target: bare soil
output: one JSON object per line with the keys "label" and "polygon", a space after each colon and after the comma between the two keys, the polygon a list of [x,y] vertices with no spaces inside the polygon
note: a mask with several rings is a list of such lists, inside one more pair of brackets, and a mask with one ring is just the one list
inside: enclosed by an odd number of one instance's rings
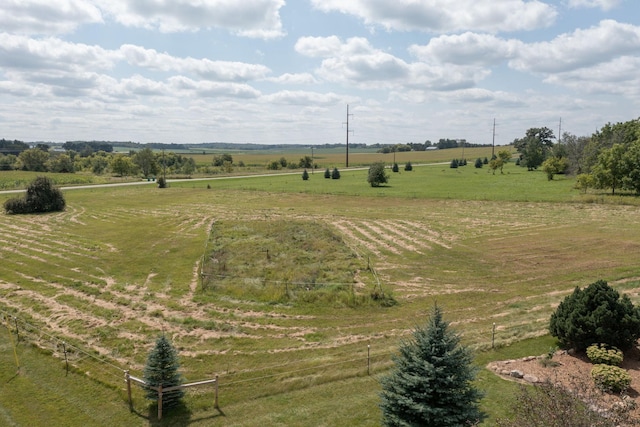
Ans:
{"label": "bare soil", "polygon": [[[590,375],[593,365],[584,353],[575,353],[562,350],[553,354],[552,360],[553,364],[545,364],[543,360],[547,355],[525,357],[520,359],[500,361],[490,363],[487,368],[504,379],[533,384],[548,381],[555,384],[559,384],[567,389],[571,389],[577,385],[587,387],[589,395],[600,395],[604,404],[609,406],[601,409],[608,409],[613,405],[621,401],[621,395],[603,393],[596,389]],[[632,419],[640,420],[640,348],[636,348],[626,353],[621,367],[629,372],[631,379],[631,385],[625,394],[636,402],[635,409],[631,411]]]}

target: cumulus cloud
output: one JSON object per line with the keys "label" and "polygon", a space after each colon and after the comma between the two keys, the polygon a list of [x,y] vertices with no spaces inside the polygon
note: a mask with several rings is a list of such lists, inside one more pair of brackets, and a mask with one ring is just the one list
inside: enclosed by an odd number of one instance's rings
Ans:
{"label": "cumulus cloud", "polygon": [[284,90],[286,91],[281,91],[264,96],[264,101],[271,104],[272,103],[292,105],[334,105],[343,98],[335,93],[323,93],[304,91],[296,91]]}
{"label": "cumulus cloud", "polygon": [[189,95],[207,98],[224,97],[228,97],[250,99],[257,98],[261,95],[259,91],[247,84],[230,83],[222,82],[200,81],[193,80],[184,76],[175,76],[168,79],[170,86],[174,89],[180,91],[185,92]]}
{"label": "cumulus cloud", "polygon": [[610,61],[619,56],[640,54],[640,27],[611,20],[603,20],[596,26],[586,29],[579,29],[571,33],[562,34],[548,42],[542,42],[523,45],[519,51],[518,56],[508,63],[516,70],[546,73],[563,72],[592,66]]}
{"label": "cumulus cloud", "polygon": [[640,57],[624,56],[605,63],[599,64],[586,69],[577,69],[566,72],[553,74],[546,77],[545,82],[565,86],[584,92],[597,93],[616,93],[622,95],[628,95],[631,93],[639,94],[640,90],[640,76],[637,70],[640,69]]}
{"label": "cumulus cloud", "polygon": [[126,26],[150,29],[157,29],[162,32],[170,33],[212,28],[222,28],[246,37],[270,39],[284,36],[282,24],[279,11],[285,5],[285,0],[201,0],[196,2],[189,0],[111,0],[102,4],[105,11],[116,21]]}
{"label": "cumulus cloud", "polygon": [[24,36],[0,33],[0,66],[8,70],[47,70],[90,71],[98,69],[108,69],[112,68],[119,55],[102,47],[68,42],[52,37],[41,39],[35,39]]}
{"label": "cumulus cloud", "polygon": [[[488,71],[471,66],[444,65],[435,61],[409,63],[387,52],[373,47],[368,40],[360,37],[351,38],[343,42],[335,36],[329,37],[307,37],[299,39],[295,46],[298,52],[307,56],[323,58],[320,67],[315,71],[323,80],[348,85],[356,85],[362,88],[387,89],[405,87],[414,90],[453,90],[470,87],[488,75]],[[414,47],[414,52],[418,57],[421,53],[420,47]]]}
{"label": "cumulus cloud", "polygon": [[269,78],[265,80],[275,83],[282,84],[288,84],[301,85],[314,84],[319,82],[312,74],[308,73],[285,73],[277,77]]}
{"label": "cumulus cloud", "polygon": [[51,35],[71,32],[81,25],[103,22],[101,10],[89,1],[85,0],[5,0],[0,5],[0,27],[4,31],[19,34],[28,34]]}
{"label": "cumulus cloud", "polygon": [[620,0],[568,0],[568,6],[571,8],[580,8],[584,7],[589,8],[599,8],[606,11],[615,8],[620,2]]}
{"label": "cumulus cloud", "polygon": [[389,30],[412,31],[412,30],[449,33],[468,30],[494,33],[498,32],[528,30],[547,27],[555,21],[557,13],[554,7],[537,0],[528,1],[518,0],[432,0],[428,1],[412,0],[385,1],[381,0],[311,0],[316,9],[326,12],[337,12],[353,15],[362,19],[366,24],[381,26]]}
{"label": "cumulus cloud", "polygon": [[481,34],[466,32],[459,35],[444,35],[432,38],[426,46],[411,45],[408,51],[421,60],[429,62],[438,62],[462,65],[493,65],[514,57],[523,44],[520,40],[507,40],[488,34]]}
{"label": "cumulus cloud", "polygon": [[240,82],[265,78],[270,72],[269,68],[262,65],[238,62],[222,61],[213,61],[208,59],[182,58],[173,56],[166,53],[160,53],[153,49],[148,49],[134,45],[122,45],[120,50],[129,64],[139,67],[163,71],[175,71],[185,73],[193,73],[207,80]]}

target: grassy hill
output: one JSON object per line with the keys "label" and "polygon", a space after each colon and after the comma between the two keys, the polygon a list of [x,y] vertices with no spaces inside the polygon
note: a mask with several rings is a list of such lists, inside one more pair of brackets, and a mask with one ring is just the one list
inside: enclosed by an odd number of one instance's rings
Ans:
{"label": "grassy hill", "polygon": [[[52,215],[0,216],[0,310],[17,318],[23,341],[15,349],[23,367],[17,376],[12,346],[5,339],[0,356],[0,372],[6,386],[0,396],[0,419],[11,425],[83,425],[106,425],[99,414],[110,412],[119,425],[153,425],[153,410],[134,388],[134,414],[129,414],[123,377],[124,368],[140,376],[147,353],[160,333],[167,334],[180,351],[183,375],[191,382],[220,375],[220,404],[224,415],[213,409],[211,388],[187,392],[187,412],[168,414],[164,425],[308,425],[322,419],[328,425],[379,425],[377,376],[388,368],[397,345],[426,314],[436,300],[466,343],[477,351],[480,366],[493,358],[545,353],[555,343],[545,336],[548,318],[561,299],[575,288],[603,278],[638,302],[640,225],[636,198],[595,193],[580,194],[566,177],[549,182],[542,172],[528,172],[509,163],[502,176],[470,165],[452,170],[447,164],[422,166],[392,175],[388,186],[372,189],[366,182],[366,170],[343,170],[341,180],[326,179],[317,171],[305,182],[297,171],[293,175],[172,182],[167,190],[148,185],[65,191],[67,211]],[[483,405],[492,417],[501,414],[511,386],[483,371],[478,385],[489,391]],[[24,411],[30,399],[51,408],[67,407],[66,418],[44,418],[41,411]],[[397,303],[381,303],[374,295],[381,290]],[[66,375],[62,342],[67,346],[71,372]],[[37,342],[47,353],[33,351],[27,342]],[[58,386],[62,381],[74,382],[79,389]],[[491,351],[493,323],[498,350]],[[8,337],[11,320],[0,331]]]}

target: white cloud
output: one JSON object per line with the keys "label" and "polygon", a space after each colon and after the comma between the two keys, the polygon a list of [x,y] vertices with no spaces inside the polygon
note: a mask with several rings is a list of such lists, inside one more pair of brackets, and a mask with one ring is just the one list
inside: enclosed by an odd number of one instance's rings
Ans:
{"label": "white cloud", "polygon": [[79,71],[90,71],[112,68],[119,55],[101,47],[67,42],[56,38],[34,39],[23,36],[0,33],[0,66],[8,70],[56,70]]}
{"label": "white cloud", "polygon": [[213,98],[220,97],[228,97],[235,98],[254,99],[260,97],[260,92],[254,88],[246,84],[213,82],[207,81],[196,81],[183,76],[175,76],[168,79],[170,85],[173,89],[195,97]]}
{"label": "white cloud", "polygon": [[[307,56],[324,58],[315,73],[324,80],[350,86],[355,85],[360,88],[382,90],[404,87],[413,90],[452,90],[471,87],[488,75],[488,71],[477,67],[467,66],[445,65],[430,61],[410,63],[379,49],[374,48],[366,39],[358,37],[351,38],[343,42],[337,37],[307,37],[299,39],[295,47],[298,52]],[[416,54],[420,48],[415,48]]]}
{"label": "white cloud", "polygon": [[34,34],[49,35],[73,32],[79,25],[103,22],[101,11],[88,0],[4,0],[0,5],[0,28],[4,31],[19,34]]}
{"label": "white cloud", "polygon": [[314,7],[325,12],[338,12],[357,16],[369,25],[378,25],[390,30],[410,31],[412,30],[449,33],[468,30],[490,32],[529,30],[547,27],[553,23],[557,15],[555,8],[543,2],[536,0],[529,1],[517,0],[399,0],[395,1],[377,0],[311,0]]}
{"label": "white cloud", "polygon": [[286,90],[277,92],[276,93],[264,96],[263,100],[269,104],[274,103],[292,105],[316,105],[314,106],[323,105],[334,105],[342,99],[342,97],[334,93],[323,93],[303,91],[292,91]]}
{"label": "white cloud", "polygon": [[165,33],[191,31],[196,31],[200,29],[219,28],[225,29],[242,36],[267,39],[281,37],[285,34],[282,28],[282,24],[279,11],[285,5],[285,0],[201,0],[197,1],[189,0],[109,0],[101,5],[114,20],[126,26],[158,30]]}
{"label": "white cloud", "polygon": [[508,63],[516,70],[546,73],[561,72],[584,68],[611,61],[616,57],[633,54],[640,54],[640,27],[611,20],[603,20],[597,26],[586,29],[578,29],[571,33],[559,35],[550,42],[541,42],[523,45],[518,52],[518,57]]}
{"label": "white cloud", "polygon": [[408,51],[421,60],[428,62],[436,62],[463,65],[495,65],[501,62],[514,57],[516,53],[522,46],[522,42],[518,40],[505,40],[492,35],[467,32],[459,35],[444,35],[432,38],[426,46],[411,45]]}
{"label": "white cloud", "polygon": [[640,57],[636,57],[624,56],[605,63],[599,64],[589,68],[573,70],[567,72],[554,74],[547,77],[545,82],[560,85],[572,88],[581,92],[596,93],[614,93],[637,99],[640,89],[640,75],[637,70],[640,69]]}
{"label": "white cloud", "polygon": [[568,0],[568,7],[573,8],[579,8],[583,7],[590,8],[599,8],[605,11],[610,10],[616,7],[620,2],[620,0]]}
{"label": "white cloud", "polygon": [[208,59],[182,58],[177,57],[164,53],[160,53],[153,49],[147,49],[139,46],[131,45],[123,45],[120,49],[129,64],[139,67],[153,70],[168,71],[176,71],[184,73],[193,73],[207,80],[239,82],[266,78],[270,71],[268,68],[262,65],[237,62],[223,61],[213,61]]}
{"label": "white cloud", "polygon": [[312,74],[308,73],[285,73],[277,77],[271,78],[267,78],[266,80],[274,83],[283,84],[288,84],[301,85],[314,84],[319,82]]}

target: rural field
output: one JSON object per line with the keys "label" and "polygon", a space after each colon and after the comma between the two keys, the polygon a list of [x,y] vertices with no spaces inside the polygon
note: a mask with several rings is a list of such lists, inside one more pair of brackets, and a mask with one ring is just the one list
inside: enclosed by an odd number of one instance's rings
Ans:
{"label": "rural field", "polygon": [[[575,288],[603,279],[640,304],[640,204],[636,197],[574,190],[574,180],[561,176],[549,182],[544,174],[508,164],[502,174],[469,166],[453,169],[432,159],[408,172],[401,169],[406,159],[397,159],[402,172],[391,173],[388,185],[373,189],[366,182],[367,170],[341,170],[340,180],[324,179],[322,168],[303,181],[300,172],[272,176],[174,181],[164,190],[152,183],[130,186],[65,190],[66,211],[47,215],[0,215],[0,305],[4,327],[0,328],[0,424],[20,426],[48,425],[305,426],[379,426],[378,379],[391,365],[391,355],[437,302],[465,344],[475,350],[479,367],[492,360],[545,353],[556,344],[547,334],[548,320],[556,305]],[[140,378],[149,351],[162,333],[180,350],[181,371],[187,383],[219,376],[219,410],[214,408],[212,387],[189,389],[185,407],[158,420],[141,390],[133,389],[133,412],[129,412],[124,370]],[[483,427],[505,413],[505,402],[515,386],[482,369],[477,383],[486,394],[481,407],[489,415]],[[0,203],[13,195],[0,194]]]}

